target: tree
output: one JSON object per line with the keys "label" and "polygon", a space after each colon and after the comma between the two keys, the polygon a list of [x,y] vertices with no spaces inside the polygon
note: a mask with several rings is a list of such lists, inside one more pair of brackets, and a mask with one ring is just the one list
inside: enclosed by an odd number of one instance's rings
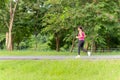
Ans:
{"label": "tree", "polygon": [[[5,8],[6,6],[5,10],[1,10],[3,11],[7,14],[4,14],[0,13],[3,15],[2,18],[3,16],[2,20],[7,27],[9,31],[9,36],[7,32],[7,38],[6,36],[7,42],[7,49],[12,50],[14,43],[17,43],[18,47],[20,43],[20,42],[27,37],[28,37],[33,34],[36,36],[37,36],[37,33],[38,35],[41,29],[42,28],[41,23],[42,20],[41,20],[44,14],[45,10],[44,1],[40,0],[30,0],[32,1],[28,0],[29,1],[25,0],[27,1],[20,0],[18,5],[18,1],[13,1],[11,0],[11,1],[7,3],[6,2]],[[10,10],[11,15],[9,17],[9,11],[8,13],[9,8]],[[10,3],[10,6],[11,7],[6,7],[9,5],[8,3]],[[13,37],[8,37],[11,35]],[[13,23],[14,20],[14,25]],[[17,9],[16,7],[17,5]],[[15,13],[16,11],[16,15]],[[36,44],[37,46],[37,43]]]}
{"label": "tree", "polygon": [[[19,0],[15,0],[14,2],[11,0],[10,1],[10,20],[8,28],[8,33],[6,33],[6,34],[8,38],[6,39],[8,39],[7,42],[7,48],[8,50],[12,50],[13,47],[12,42],[12,30],[14,18],[15,13],[17,5]],[[13,5],[11,4],[16,3]]]}
{"label": "tree", "polygon": [[[119,38],[120,34],[119,34],[120,6],[120,1],[118,0],[110,0],[112,1],[106,0],[57,0],[20,0],[18,5],[18,0],[3,0],[8,2],[2,3],[0,3],[1,4],[0,8],[0,16],[1,22],[0,20],[1,35],[5,32],[9,32],[9,34],[7,34],[11,37],[6,37],[10,40],[6,42],[8,43],[9,41],[9,47],[7,44],[7,49],[12,50],[14,43],[18,46],[22,41],[26,42],[28,38],[32,35],[34,35],[36,40],[37,39],[37,35],[42,33],[46,35],[48,35],[52,38],[50,41],[50,46],[54,47],[57,51],[59,51],[61,47],[65,47],[70,48],[71,44],[72,45],[71,50],[72,51],[74,47],[76,41],[75,37],[77,34],[77,26],[80,25],[84,28],[87,35],[86,43],[87,42],[93,51],[99,48],[106,48],[117,47],[119,43]],[[2,40],[0,42],[4,39],[4,35],[0,40]],[[34,48],[37,48],[37,43],[36,41],[36,47]],[[113,34],[116,32],[118,34]]]}
{"label": "tree", "polygon": [[33,32],[32,34],[35,36],[35,41],[36,39],[35,45],[35,49],[37,49],[37,42],[38,44],[37,39],[39,37],[37,37],[39,33],[41,33],[42,28],[43,30],[42,21],[44,15],[47,10],[46,8],[48,7],[44,5],[45,0],[36,0],[31,3],[28,3],[33,6],[29,6],[30,12],[32,15],[30,16],[32,23],[31,24],[31,28]]}
{"label": "tree", "polygon": [[[87,0],[83,2],[78,1],[80,0],[72,1],[67,0],[65,1],[61,0],[57,0],[53,1],[51,0],[48,2],[50,5],[50,7],[48,11],[45,16],[44,21],[48,22],[44,25],[46,25],[45,31],[51,32],[51,33],[55,34],[56,40],[56,49],[58,44],[57,42],[59,42],[58,35],[61,36],[59,35],[63,36],[62,35],[61,31],[67,31],[67,33],[65,37],[66,40],[72,40],[73,37],[73,43],[75,42],[74,40],[75,34],[74,30],[78,25],[82,25],[83,26],[88,37],[87,38],[87,42],[90,43],[91,47],[91,50],[96,50],[98,47],[99,44],[99,48],[102,47],[110,47],[111,43],[109,46],[108,44],[110,40],[108,39],[112,39],[114,38],[112,37],[110,38],[109,34],[110,32],[111,31],[115,29],[116,31],[116,27],[115,27],[118,23],[119,9],[118,4],[119,3],[114,0],[110,1],[106,0],[107,1],[99,0],[100,1],[92,0]],[[105,38],[103,35],[109,36],[109,38]],[[71,34],[69,36],[69,38],[67,34]],[[99,31],[104,30],[101,32]]]}
{"label": "tree", "polygon": [[[100,49],[100,47],[106,48],[106,47],[110,48],[110,46],[113,41],[110,40],[114,38],[113,37],[111,37],[115,35],[111,35],[114,34],[114,30],[117,29],[118,20],[118,16],[120,12],[119,13],[119,8],[117,2],[113,1],[115,0],[111,1],[100,1],[96,3],[88,4],[85,5],[81,12],[82,14],[81,19],[82,17],[83,23],[81,20],[81,24],[85,25],[83,26],[89,26],[90,29],[86,29],[88,30],[87,32],[91,35],[89,35],[92,41],[90,42],[92,42],[91,47],[92,45],[92,50],[95,49],[97,49],[98,44]],[[89,27],[85,27],[87,28]],[[111,47],[113,47],[112,45]],[[112,34],[111,33],[112,31]]]}
{"label": "tree", "polygon": [[[5,8],[2,10],[0,11],[3,12],[5,12],[5,14],[2,13],[2,16],[1,17],[4,24],[6,24],[7,29],[8,27],[8,32],[6,34],[6,42],[7,48],[8,50],[12,50],[12,30],[14,18],[15,13],[17,5],[19,0],[14,0],[16,1],[10,0],[4,0],[6,1],[2,1],[4,2],[2,3]],[[8,18],[8,14],[9,12],[9,16]],[[9,8],[8,6],[9,3]],[[4,9],[5,9],[5,10],[4,11]]]}
{"label": "tree", "polygon": [[60,38],[62,33],[61,30],[62,32],[62,27],[61,27],[63,23],[62,22],[61,15],[62,11],[62,7],[60,1],[61,0],[57,0],[53,1],[51,0],[46,2],[48,3],[45,5],[49,5],[48,10],[45,15],[43,21],[44,22],[43,25],[46,26],[44,29],[45,32],[49,32],[50,35],[51,33],[54,37],[53,38],[55,39],[56,45],[56,50],[59,51],[60,49]]}

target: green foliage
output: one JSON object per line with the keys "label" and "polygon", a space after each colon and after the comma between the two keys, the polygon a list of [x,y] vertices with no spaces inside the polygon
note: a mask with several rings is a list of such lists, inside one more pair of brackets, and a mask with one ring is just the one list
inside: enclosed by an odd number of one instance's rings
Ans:
{"label": "green foliage", "polygon": [[[18,46],[20,46],[22,41],[23,44],[27,42],[31,44],[27,44],[26,46],[32,47],[28,45],[33,44],[35,45],[33,47],[37,46],[37,43],[44,44],[45,42],[45,45],[49,43],[49,46],[53,49],[57,48],[56,47],[56,37],[60,39],[59,48],[65,48],[62,50],[70,48],[73,39],[76,43],[75,37],[77,34],[77,26],[79,25],[83,26],[85,32],[87,36],[86,41],[87,42],[92,45],[95,44],[97,48],[106,48],[119,47],[120,43],[120,32],[120,23],[119,25],[120,19],[120,1],[118,0],[19,0],[18,6],[16,10],[12,33],[13,35],[13,42],[16,48],[16,44]],[[5,34],[8,29],[9,21],[9,0],[0,0],[0,34]],[[52,34],[52,39],[46,41],[46,42],[42,41],[42,39],[39,39],[39,34],[51,37]],[[33,43],[28,39],[32,36],[31,35],[35,37],[31,38],[34,40]],[[4,40],[3,36],[1,39],[0,37],[0,41]]]}
{"label": "green foliage", "polygon": [[[67,31],[66,35],[64,35],[64,40],[68,41],[72,41],[72,39],[74,39],[76,34],[76,30],[75,29],[78,25],[82,25],[84,28],[87,35],[87,41],[90,42],[95,41],[96,44],[100,46],[98,47],[117,47],[115,41],[119,42],[118,36],[117,34],[116,40],[113,39],[115,38],[111,37],[115,35],[112,35],[116,29],[116,27],[118,23],[120,11],[119,8],[118,3],[113,0],[111,1],[107,0],[103,1],[102,0],[98,1],[95,3],[94,2],[92,3],[87,1],[83,3],[78,0],[74,1],[70,0],[72,1],[67,0],[65,1],[58,1],[60,0],[53,2],[55,1],[50,0],[47,4],[51,5],[48,11],[45,15],[44,21],[43,25],[47,27],[43,30],[53,34],[56,33],[60,33],[57,35],[62,35],[61,32],[62,31],[66,32]],[[114,40],[110,45],[109,43],[113,40]],[[118,31],[115,33],[119,33]],[[114,46],[112,45],[113,43],[114,45]]]}
{"label": "green foliage", "polygon": [[[67,50],[68,49],[70,45],[70,41],[68,41],[64,40],[64,36],[66,35],[62,34],[63,35],[59,37],[60,41],[59,39],[60,43],[59,41],[59,47],[64,50]],[[54,35],[50,35],[47,43],[53,51],[54,50],[56,49],[56,41]]]}
{"label": "green foliage", "polygon": [[48,37],[49,36],[45,35],[38,34],[38,36],[36,38],[33,34],[30,38],[30,42],[29,40],[30,46],[28,49],[34,50],[38,50],[45,51],[50,50],[50,49],[48,45]]}
{"label": "green foliage", "polygon": [[0,49],[3,49],[5,46],[5,34],[0,34]]}

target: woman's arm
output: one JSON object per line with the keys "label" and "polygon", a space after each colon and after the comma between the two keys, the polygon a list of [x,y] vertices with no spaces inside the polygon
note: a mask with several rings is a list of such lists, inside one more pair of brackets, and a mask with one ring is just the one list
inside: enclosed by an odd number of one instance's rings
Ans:
{"label": "woman's arm", "polygon": [[82,37],[82,33],[83,32],[79,31],[79,35],[81,36],[78,37]]}
{"label": "woman's arm", "polygon": [[78,38],[78,36],[75,37]]}
{"label": "woman's arm", "polygon": [[86,37],[86,34],[84,32],[84,37]]}
{"label": "woman's arm", "polygon": [[75,37],[77,38],[82,37],[82,33],[80,32],[79,31],[78,36]]}

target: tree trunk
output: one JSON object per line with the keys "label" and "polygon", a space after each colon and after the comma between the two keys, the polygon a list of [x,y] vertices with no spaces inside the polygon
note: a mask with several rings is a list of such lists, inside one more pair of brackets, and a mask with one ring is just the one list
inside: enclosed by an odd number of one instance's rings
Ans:
{"label": "tree trunk", "polygon": [[11,17],[9,29],[8,36],[8,44],[7,49],[11,51],[12,49],[12,29],[13,21],[13,17]]}
{"label": "tree trunk", "polygon": [[12,36],[11,32],[9,32],[8,37],[8,42],[7,49],[10,51],[12,51]]}
{"label": "tree trunk", "polygon": [[92,1],[95,3],[98,1],[94,0]]}
{"label": "tree trunk", "polygon": [[97,50],[97,45],[95,41],[95,53]]}
{"label": "tree trunk", "polygon": [[89,43],[87,41],[86,44],[85,48],[88,50],[89,50]]}
{"label": "tree trunk", "polygon": [[37,34],[35,34],[35,49],[36,51],[38,47],[37,43],[38,45],[37,38]]}
{"label": "tree trunk", "polygon": [[20,49],[19,43],[20,45],[19,41],[17,44],[17,50],[21,50]]}
{"label": "tree trunk", "polygon": [[17,4],[18,4],[18,0],[16,0],[16,2],[13,9],[12,4],[12,0],[10,2],[10,20],[8,29],[9,29],[8,33],[6,33],[7,36],[6,41],[7,45],[6,43],[7,47],[7,50],[11,51],[12,49],[13,51],[12,38],[12,29],[14,18],[15,13]]}
{"label": "tree trunk", "polygon": [[91,51],[94,52],[96,51],[96,47],[95,42],[93,39],[91,46]]}
{"label": "tree trunk", "polygon": [[8,45],[8,36],[9,38],[8,34],[10,33],[6,32],[6,48]]}
{"label": "tree trunk", "polygon": [[70,52],[73,52],[74,47],[75,43],[75,38],[73,38],[72,42],[72,46],[70,50]]}
{"label": "tree trunk", "polygon": [[94,52],[94,41],[92,39],[91,46],[91,52]]}
{"label": "tree trunk", "polygon": [[56,51],[59,51],[59,40],[60,40],[58,35],[56,35]]}

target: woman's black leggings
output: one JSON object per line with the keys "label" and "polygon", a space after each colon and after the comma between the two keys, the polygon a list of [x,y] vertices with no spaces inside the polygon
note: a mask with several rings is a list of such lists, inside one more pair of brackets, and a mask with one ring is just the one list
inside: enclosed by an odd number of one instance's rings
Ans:
{"label": "woman's black leggings", "polygon": [[83,48],[84,46],[84,40],[79,40],[78,45],[78,55],[80,55],[80,52],[81,48],[84,52],[87,52],[87,50]]}

